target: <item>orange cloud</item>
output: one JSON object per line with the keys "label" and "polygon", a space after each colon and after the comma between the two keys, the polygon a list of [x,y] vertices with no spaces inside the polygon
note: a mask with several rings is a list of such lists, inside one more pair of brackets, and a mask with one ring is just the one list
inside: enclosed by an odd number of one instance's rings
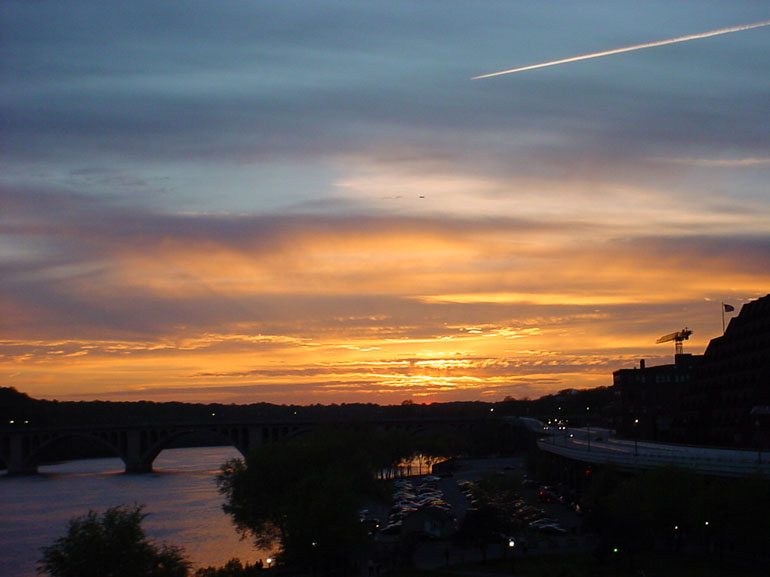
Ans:
{"label": "orange cloud", "polygon": [[628,236],[590,235],[584,225],[504,218],[370,217],[282,217],[278,224],[267,218],[245,217],[136,215],[134,221],[109,214],[61,222],[53,212],[33,227],[18,229],[31,239],[54,238],[46,254],[20,268],[8,268],[7,283],[0,287],[7,338],[0,342],[0,376],[9,384],[39,396],[208,399],[225,398],[240,402],[399,402],[407,397],[438,400],[533,396],[562,388],[610,384],[612,369],[635,364],[639,356],[666,361],[673,352],[653,342],[659,335],[688,326],[695,332],[687,348],[698,353],[722,329],[718,302],[728,298],[735,302],[764,294],[770,283],[767,248],[761,237]]}

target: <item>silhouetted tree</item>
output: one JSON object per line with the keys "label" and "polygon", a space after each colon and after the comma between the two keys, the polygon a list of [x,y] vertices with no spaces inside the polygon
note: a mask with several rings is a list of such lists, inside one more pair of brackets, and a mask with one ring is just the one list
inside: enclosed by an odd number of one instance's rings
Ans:
{"label": "silhouetted tree", "polygon": [[219,490],[227,497],[223,509],[231,515],[238,530],[244,535],[251,536],[258,547],[280,544],[281,550],[279,557],[284,564],[300,564],[317,569],[345,568],[352,555],[365,547],[367,542],[366,530],[360,522],[358,513],[365,503],[366,496],[374,491],[375,472],[382,466],[371,457],[382,452],[371,449],[377,444],[374,437],[362,431],[327,429],[315,433],[312,438],[300,438],[263,445],[250,452],[245,461],[235,459],[224,464],[218,477]]}
{"label": "silhouetted tree", "polygon": [[243,565],[238,558],[230,559],[224,566],[218,568],[212,566],[198,569],[195,574],[195,577],[255,577],[263,572],[263,566],[255,564],[249,564]]}
{"label": "silhouetted tree", "polygon": [[590,511],[586,522],[602,536],[600,552],[607,553],[617,547],[633,561],[634,551],[655,546],[661,546],[670,550],[679,550],[682,540],[687,541],[692,549],[711,554],[721,559],[725,550],[740,551],[745,560],[762,558],[770,541],[770,519],[766,513],[770,505],[770,485],[765,478],[725,478],[698,476],[692,471],[679,467],[667,466],[648,470],[639,474],[622,477],[604,468],[594,475],[586,501]]}
{"label": "silhouetted tree", "polygon": [[140,506],[119,506],[110,508],[101,516],[92,510],[85,516],[70,519],[66,536],[57,539],[52,545],[43,548],[43,555],[39,562],[39,570],[55,577],[187,577],[191,564],[185,557],[181,548],[164,544],[158,545],[148,539],[141,525],[145,517]]}
{"label": "silhouetted tree", "polygon": [[488,544],[499,541],[502,528],[502,523],[500,517],[499,510],[491,505],[484,505],[468,511],[458,531],[455,536],[455,542],[463,546],[474,545],[478,547],[481,553],[483,561],[486,561]]}

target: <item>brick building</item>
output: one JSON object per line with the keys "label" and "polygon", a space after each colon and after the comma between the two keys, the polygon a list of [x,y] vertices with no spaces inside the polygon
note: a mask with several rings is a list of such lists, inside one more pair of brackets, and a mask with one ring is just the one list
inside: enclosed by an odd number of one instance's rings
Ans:
{"label": "brick building", "polygon": [[639,368],[618,370],[613,373],[613,381],[621,400],[621,417],[617,427],[620,434],[632,438],[695,444],[770,448],[770,294],[744,305],[737,316],[732,319],[723,335],[711,340],[703,355],[676,355],[674,364],[646,368],[643,360]]}
{"label": "brick building", "polygon": [[676,354],[674,364],[661,365],[648,367],[642,359],[638,368],[617,370],[613,374],[613,385],[619,391],[621,411],[620,419],[616,426],[618,433],[625,437],[667,442],[678,442],[675,426],[687,387],[702,356],[687,354]]}
{"label": "brick building", "polygon": [[747,447],[768,447],[768,419],[770,412],[770,295],[744,304],[738,316],[732,319],[723,336],[711,340],[695,375],[683,397],[678,424],[683,436],[690,442],[699,444],[728,445]]}

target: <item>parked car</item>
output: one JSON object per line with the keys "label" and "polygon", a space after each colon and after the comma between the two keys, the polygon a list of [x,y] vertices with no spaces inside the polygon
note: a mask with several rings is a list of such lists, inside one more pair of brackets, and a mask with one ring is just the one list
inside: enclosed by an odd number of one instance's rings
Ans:
{"label": "parked car", "polygon": [[555,492],[551,488],[547,486],[540,487],[538,494],[538,501],[544,503],[548,503],[553,502],[557,500],[557,496]]}
{"label": "parked car", "polygon": [[557,523],[548,523],[537,526],[536,528],[539,532],[550,535],[556,535],[558,536],[565,535],[569,532],[567,530]]}
{"label": "parked car", "polygon": [[536,520],[529,523],[529,527],[534,528],[538,528],[543,526],[550,525],[558,524],[558,521],[556,519],[548,518],[541,518]]}

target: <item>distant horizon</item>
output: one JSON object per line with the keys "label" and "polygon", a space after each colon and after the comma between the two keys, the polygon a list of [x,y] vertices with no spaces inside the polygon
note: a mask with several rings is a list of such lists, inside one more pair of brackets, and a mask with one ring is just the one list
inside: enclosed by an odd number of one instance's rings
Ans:
{"label": "distant horizon", "polygon": [[[484,401],[611,385],[613,371],[639,363],[664,364],[675,354],[672,343],[655,344],[659,336],[687,328],[693,332],[684,351],[699,353],[722,332],[723,303],[739,307],[770,292],[770,141],[767,123],[770,73],[770,5],[743,0],[705,5],[696,0],[662,3],[613,2],[549,3],[340,2],[315,4],[277,2],[173,5],[145,0],[59,3],[7,0],[2,12],[0,214],[0,382],[52,399],[192,400],[196,402],[305,404]],[[481,72],[565,61],[571,63],[483,80],[470,80]]]}
{"label": "distant horizon", "polygon": [[549,396],[556,396],[568,392],[589,392],[609,387],[613,385],[601,385],[597,387],[582,389],[576,389],[568,388],[548,393],[536,398],[517,398],[507,397],[502,399],[492,400],[467,399],[462,400],[423,402],[406,399],[397,403],[376,403],[365,401],[355,401],[325,404],[321,403],[304,404],[296,403],[273,403],[266,401],[255,401],[240,403],[224,403],[217,401],[203,402],[184,400],[164,400],[160,401],[146,398],[132,400],[100,398],[87,399],[49,398],[32,396],[26,392],[15,387],[4,387],[14,390],[21,395],[25,395],[33,401],[56,402],[113,402],[140,403],[144,402],[161,404],[166,403],[176,403],[198,405],[247,406],[262,404],[280,407],[326,407],[348,405],[370,405],[381,407],[424,406],[436,404],[471,404],[475,403],[488,404],[495,404],[507,402],[534,402],[539,401]]}

